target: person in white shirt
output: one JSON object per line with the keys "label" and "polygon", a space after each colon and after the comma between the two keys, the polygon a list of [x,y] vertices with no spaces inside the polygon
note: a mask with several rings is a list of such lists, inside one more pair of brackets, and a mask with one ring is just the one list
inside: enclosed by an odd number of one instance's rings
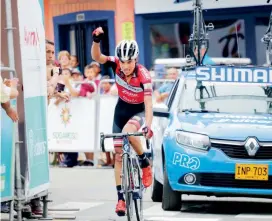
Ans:
{"label": "person in white shirt", "polygon": [[12,120],[14,122],[18,121],[18,114],[16,110],[11,107],[10,100],[15,98],[18,96],[18,92],[16,88],[17,84],[17,79],[7,80],[6,79],[3,83],[2,76],[0,76],[0,86],[1,92],[0,96],[1,106],[5,111],[6,113]]}

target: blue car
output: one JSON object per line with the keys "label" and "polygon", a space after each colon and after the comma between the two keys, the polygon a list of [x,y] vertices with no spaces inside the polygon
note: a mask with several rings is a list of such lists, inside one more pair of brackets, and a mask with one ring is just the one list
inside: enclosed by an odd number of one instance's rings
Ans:
{"label": "blue car", "polygon": [[272,198],[272,87],[272,69],[265,67],[247,67],[201,66],[183,72],[182,76],[174,84],[166,105],[154,109],[153,128],[154,132],[153,145],[153,161],[154,179],[152,191],[152,201],[161,202],[163,210],[180,210],[182,203],[182,194],[187,194],[226,197],[234,196]]}

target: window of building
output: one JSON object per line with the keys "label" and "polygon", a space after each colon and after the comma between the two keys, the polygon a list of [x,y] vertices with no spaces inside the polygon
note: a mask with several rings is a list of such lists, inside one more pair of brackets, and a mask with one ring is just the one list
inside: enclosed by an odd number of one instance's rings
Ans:
{"label": "window of building", "polygon": [[214,27],[213,31],[208,32],[209,44],[209,48],[208,52],[209,56],[214,57],[246,57],[246,48],[245,43],[246,39],[245,34],[245,25],[244,20],[241,19],[237,20],[216,20],[208,21],[210,20],[205,20],[206,25],[213,22]]}
{"label": "window of building", "polygon": [[260,18],[256,18],[255,23],[255,35],[256,41],[257,65],[262,65],[266,63],[266,49],[265,44],[261,42],[261,39],[264,35],[268,27],[269,19],[268,17],[258,17]]}
{"label": "window of building", "polygon": [[185,55],[189,53],[188,49],[188,43],[189,37],[191,33],[190,27],[190,23],[173,23],[171,24],[167,24],[151,25],[150,28],[150,39],[152,47],[152,64],[155,59],[160,58],[172,58],[185,57]]}
{"label": "window of building", "polygon": [[[212,57],[246,57],[246,48],[245,43],[246,39],[245,34],[245,24],[243,19],[233,20],[205,20],[206,25],[210,23],[214,23],[214,30],[208,33],[209,43],[210,41],[208,55]],[[190,53],[189,46],[189,39],[192,32],[190,25],[190,23],[171,23],[173,24],[168,24],[150,25],[150,39],[152,47],[152,64],[156,58],[173,58],[184,57]]]}

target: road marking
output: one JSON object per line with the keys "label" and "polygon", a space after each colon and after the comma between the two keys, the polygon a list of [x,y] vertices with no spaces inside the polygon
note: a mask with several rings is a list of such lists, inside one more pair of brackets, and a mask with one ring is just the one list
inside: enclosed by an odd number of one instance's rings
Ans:
{"label": "road marking", "polygon": [[[49,207],[49,215],[50,214],[63,214],[67,215],[77,213],[90,208],[99,206],[105,204],[102,202],[66,202],[68,203],[60,204],[59,204],[50,208]],[[52,210],[50,210],[50,209],[54,209]]]}
{"label": "road marking", "polygon": [[181,218],[165,217],[153,217],[145,219],[145,221],[218,221],[223,219],[220,218],[193,218],[195,217],[189,218]]}
{"label": "road marking", "polygon": [[157,204],[153,206],[148,208],[149,209],[144,209],[143,212],[144,216],[161,216],[159,217],[164,216],[174,216],[178,214],[180,214],[180,212],[164,211],[161,206],[162,205],[161,203],[157,203]]}
{"label": "road marking", "polygon": [[235,218],[242,219],[258,219],[256,220],[267,219],[272,220],[272,215],[265,215],[249,214],[238,214],[240,215],[236,215]]}

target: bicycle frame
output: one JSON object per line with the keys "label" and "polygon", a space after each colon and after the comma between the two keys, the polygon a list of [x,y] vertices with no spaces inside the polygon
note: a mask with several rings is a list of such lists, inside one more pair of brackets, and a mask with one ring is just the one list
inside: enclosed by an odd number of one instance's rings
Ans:
{"label": "bicycle frame", "polygon": [[[122,138],[123,140],[122,150],[123,150],[122,156],[122,160],[124,155],[128,155],[128,159],[130,160],[130,168],[133,168],[133,158],[136,162],[137,166],[137,168],[140,168],[139,161],[137,157],[133,155],[133,154],[131,151],[131,146],[128,137],[131,136],[144,136],[144,133],[142,132],[135,132],[133,133],[124,133],[106,134],[102,133],[100,134],[101,146],[103,152],[107,152],[105,151],[104,140],[107,138]],[[146,144],[148,150],[150,148],[149,144],[149,140],[146,139]],[[134,174],[133,173],[133,183],[135,180]],[[123,169],[123,164],[122,167]],[[135,195],[135,190],[134,193]]]}

